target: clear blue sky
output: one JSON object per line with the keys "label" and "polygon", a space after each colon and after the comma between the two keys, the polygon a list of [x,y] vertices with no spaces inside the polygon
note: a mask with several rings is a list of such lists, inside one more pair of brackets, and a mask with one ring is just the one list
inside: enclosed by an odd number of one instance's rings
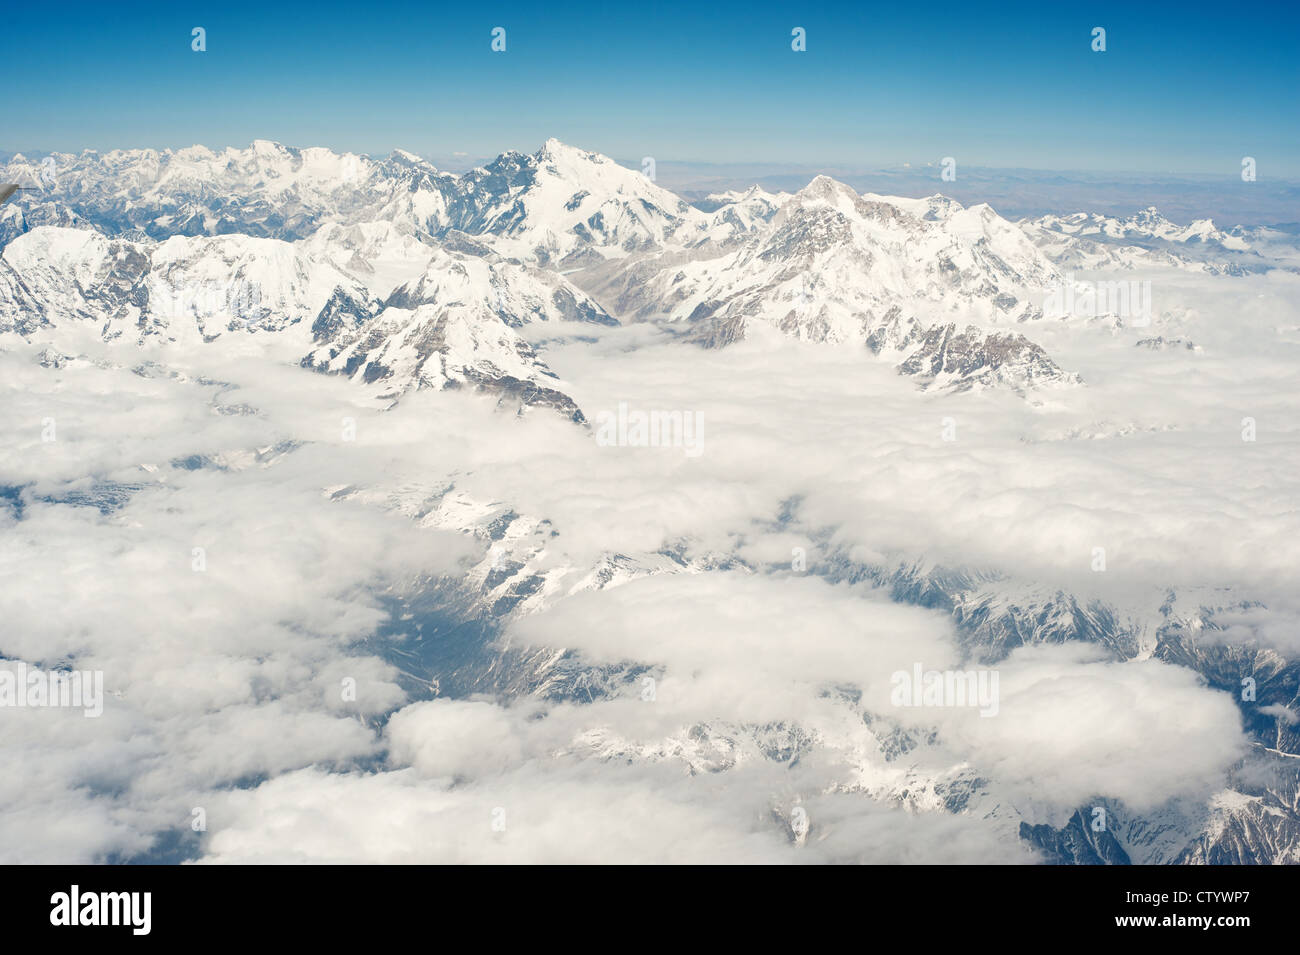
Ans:
{"label": "clear blue sky", "polygon": [[[652,155],[665,160],[880,164],[933,161],[949,155],[970,166],[1238,174],[1242,155],[1257,158],[1260,175],[1300,176],[1300,3],[1034,3],[994,5],[933,2],[849,3],[441,3],[408,4],[134,3],[10,4],[0,39],[8,90],[0,132],[0,149],[36,151],[143,146],[244,145],[256,138],[382,154],[398,146],[429,156],[492,155],[509,148],[533,150],[549,135],[620,158]],[[507,28],[507,52],[490,52],[490,30]],[[793,26],[807,29],[807,53],[789,49]],[[207,30],[207,52],[191,52],[191,27]],[[1090,50],[1092,27],[1107,29],[1107,52]]]}

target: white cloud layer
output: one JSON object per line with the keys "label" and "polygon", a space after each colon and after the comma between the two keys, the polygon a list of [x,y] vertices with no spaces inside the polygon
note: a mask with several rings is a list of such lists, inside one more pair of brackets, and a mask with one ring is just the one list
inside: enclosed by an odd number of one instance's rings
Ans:
{"label": "white cloud layer", "polygon": [[[1,711],[0,758],[21,769],[0,781],[0,857],[8,861],[84,861],[145,854],[160,833],[189,833],[192,808],[208,813],[199,851],[206,861],[1030,861],[1006,804],[1054,821],[1096,796],[1144,809],[1205,799],[1244,750],[1237,708],[1186,670],[1144,659],[1117,664],[1080,647],[1019,649],[999,665],[1000,714],[891,706],[892,672],[966,667],[945,613],[900,605],[864,585],[830,584],[814,576],[832,548],[866,562],[915,558],[986,569],[1105,600],[1148,619],[1167,590],[1213,586],[1271,607],[1224,620],[1266,646],[1293,647],[1291,582],[1300,552],[1293,372],[1300,316],[1294,277],[1184,281],[1165,291],[1162,334],[1189,333],[1205,352],[1158,355],[1133,347],[1132,333],[1049,325],[1026,330],[1090,384],[1039,406],[1004,393],[935,397],[861,354],[764,339],[709,353],[638,327],[551,341],[545,356],[587,410],[629,405],[699,413],[707,424],[699,458],[671,448],[598,447],[592,434],[544,412],[511,418],[471,394],[414,395],[387,414],[364,405],[346,382],[304,372],[246,342],[155,355],[163,369],[134,375],[137,351],[84,341],[88,361],[41,369],[25,344],[0,353],[0,482],[18,504],[0,511],[0,654],[10,660],[102,670],[108,695],[102,719],[55,711]],[[503,645],[567,648],[588,665],[642,664],[655,682],[652,703],[634,679],[612,698],[573,702],[408,699],[378,649],[393,600],[483,554],[465,534],[421,526],[409,506],[447,487],[548,520],[555,532],[534,568],[557,573],[562,596],[608,554],[734,555],[762,570],[661,575],[560,599],[509,627]],[[973,780],[989,816],[934,811],[953,780]],[[799,846],[788,821],[795,805],[805,807],[811,827]],[[794,548],[806,550],[809,575],[789,573]],[[1241,441],[1241,417],[1258,420],[1258,440]],[[1106,572],[1091,571],[1094,547],[1106,548]],[[957,441],[941,439],[943,417],[955,418]],[[364,499],[330,496],[341,488],[367,488]],[[505,832],[492,830],[493,809],[505,809]],[[57,440],[41,441],[45,419],[54,419]]]}

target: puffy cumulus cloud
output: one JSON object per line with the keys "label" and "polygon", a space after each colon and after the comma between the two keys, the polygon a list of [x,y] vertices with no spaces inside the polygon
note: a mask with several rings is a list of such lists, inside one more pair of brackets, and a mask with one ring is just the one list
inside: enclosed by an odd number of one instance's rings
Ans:
{"label": "puffy cumulus cloud", "polygon": [[[1193,611],[1183,621],[1182,635],[1198,646],[1230,645],[1277,652],[1290,660],[1300,653],[1300,607],[1294,594],[1279,595],[1268,606],[1252,605],[1243,606],[1230,604],[1233,598],[1230,591],[1210,595],[1197,595],[1204,598],[1197,607],[1184,609]],[[1213,627],[1201,626],[1203,616],[1212,619]],[[1229,609],[1221,609],[1224,603],[1229,603]]]}
{"label": "puffy cumulus cloud", "polygon": [[669,778],[641,767],[582,773],[517,772],[492,778],[491,782],[442,789],[408,770],[369,775],[326,774],[313,770],[282,776],[254,790],[230,794],[209,816],[221,825],[205,842],[204,861],[224,863],[270,862],[505,863],[646,862],[771,861],[783,843],[775,826],[729,815],[728,806],[674,798]]}
{"label": "puffy cumulus cloud", "polygon": [[487,701],[439,699],[413,704],[394,714],[386,726],[390,760],[399,765],[414,766],[422,775],[438,777],[477,777],[517,765],[524,757],[523,737],[527,729],[527,724],[506,710]]}
{"label": "puffy cumulus cloud", "polygon": [[921,658],[945,665],[956,660],[949,620],[941,613],[895,604],[871,588],[829,584],[811,576],[781,578],[719,572],[710,574],[654,576],[603,590],[575,594],[545,613],[520,618],[505,634],[506,643],[572,648],[594,663],[633,662],[650,665],[658,671],[653,712],[658,721],[713,719],[758,723],[801,719],[834,706],[822,692],[844,684],[859,690],[868,708],[880,709],[888,703],[891,673]]}
{"label": "puffy cumulus cloud", "polygon": [[[933,814],[916,815],[883,806],[862,794],[827,794],[796,803],[778,798],[772,773],[761,766],[706,776],[687,776],[658,764],[580,764],[546,763],[448,788],[406,769],[374,774],[330,774],[310,769],[284,775],[251,790],[230,793],[214,806],[209,818],[218,826],[205,838],[203,862],[221,864],[276,863],[728,863],[796,864],[824,862],[1027,863],[1035,859],[1021,842],[1004,839],[971,819]],[[795,805],[803,807],[808,828],[801,844],[789,823]]]}
{"label": "puffy cumulus cloud", "polygon": [[[132,808],[103,795],[127,785],[157,754],[145,723],[114,705],[110,696],[99,719],[86,719],[80,709],[0,709],[0,756],[11,770],[0,776],[0,857],[8,864],[85,863],[101,860],[111,852],[140,853],[149,848],[158,820],[141,827]],[[181,825],[189,807],[173,806],[172,821]]]}
{"label": "puffy cumulus cloud", "polygon": [[[652,702],[632,694],[582,705],[522,701],[506,708],[484,700],[436,700],[413,704],[393,715],[386,730],[391,771],[378,775],[295,773],[220,802],[203,858],[217,862],[283,861],[638,862],[742,861],[1025,862],[1033,859],[1004,820],[994,824],[940,812],[907,813],[879,782],[892,772],[876,728],[895,722],[937,737],[914,754],[912,766],[968,764],[1001,798],[1019,799],[1053,817],[1101,793],[1138,810],[1208,795],[1244,749],[1239,720],[1229,699],[1200,686],[1191,672],[1152,661],[1121,664],[1105,661],[1090,647],[1023,648],[999,666],[999,710],[992,719],[955,707],[900,709],[890,701],[892,674],[918,663],[941,668],[957,662],[944,616],[888,603],[877,592],[809,579],[710,574],[648,578],[601,592],[578,594],[511,627],[507,640],[569,646],[591,662],[642,661],[659,673]],[[764,756],[761,745],[733,751],[722,772],[687,773],[706,753],[690,744],[699,733],[740,736],[773,722],[798,726],[811,746],[796,770]],[[794,841],[790,815],[797,804],[810,822],[801,846]],[[861,689],[861,696],[821,693],[833,687]],[[501,812],[507,831],[492,830],[493,812]]]}
{"label": "puffy cumulus cloud", "polygon": [[[1150,660],[1117,664],[1087,645],[1023,648],[999,665],[994,716],[961,706],[900,707],[892,697],[895,672],[960,667],[944,615],[889,603],[878,591],[808,579],[718,573],[651,577],[598,592],[579,593],[509,627],[504,643],[569,648],[590,664],[636,662],[655,674],[652,698],[633,680],[620,695],[580,705],[523,700],[504,707],[485,700],[435,700],[406,706],[388,723],[389,779],[323,777],[332,816],[322,821],[309,785],[270,783],[230,804],[236,819],[217,828],[204,850],[211,861],[294,860],[411,861],[695,861],[686,833],[697,824],[711,827],[705,853],[732,861],[1032,861],[1015,830],[1015,818],[1062,823],[1078,805],[1102,796],[1136,811],[1204,803],[1247,749],[1237,712],[1228,697],[1205,688],[1191,671]],[[937,797],[929,803],[906,792],[930,789],[955,770],[974,775],[983,808],[954,819]],[[412,805],[394,816],[416,833],[408,842],[373,831],[365,807],[369,798]],[[813,822],[798,855],[792,856],[791,811],[798,804]],[[491,832],[491,812],[505,809],[511,838]],[[661,818],[667,828],[652,846],[644,829],[649,818]],[[889,746],[896,726],[913,741],[901,756]],[[1008,820],[1000,804],[1015,802],[1023,814]]]}
{"label": "puffy cumulus cloud", "polygon": [[1208,689],[1193,671],[1154,660],[1113,662],[1097,647],[1081,644],[1019,648],[998,666],[998,708],[996,714],[985,718],[975,709],[955,706],[901,710],[915,719],[928,718],[951,751],[969,760],[976,770],[991,777],[1013,798],[1046,806],[1071,807],[1100,796],[1119,799],[1132,810],[1149,810],[1175,801],[1204,800],[1225,784],[1227,771],[1249,751],[1239,712],[1228,694]]}

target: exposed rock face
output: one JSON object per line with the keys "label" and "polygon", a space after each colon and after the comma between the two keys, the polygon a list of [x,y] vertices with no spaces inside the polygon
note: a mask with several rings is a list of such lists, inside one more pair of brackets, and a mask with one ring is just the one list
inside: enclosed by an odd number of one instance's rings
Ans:
{"label": "exposed rock face", "polygon": [[928,386],[963,391],[979,386],[1007,385],[1018,391],[1044,383],[1079,382],[1078,376],[1064,373],[1040,347],[1019,334],[993,333],[988,335],[972,325],[960,331],[954,323],[927,331],[919,345],[899,367],[900,373],[916,376]]}
{"label": "exposed rock face", "polygon": [[1132,862],[1112,834],[1106,829],[1098,831],[1091,826],[1081,810],[1076,812],[1067,825],[1059,830],[1046,825],[1031,826],[1023,821],[1020,825],[1020,838],[1040,848],[1049,864],[1066,865],[1128,865]]}

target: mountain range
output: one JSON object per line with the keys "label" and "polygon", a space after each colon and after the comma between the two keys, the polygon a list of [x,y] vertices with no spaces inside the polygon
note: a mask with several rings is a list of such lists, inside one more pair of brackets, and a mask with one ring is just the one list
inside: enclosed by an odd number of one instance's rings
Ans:
{"label": "mountain range", "polygon": [[[79,359],[74,331],[111,344],[126,367],[233,342],[309,371],[345,377],[369,400],[387,409],[417,391],[479,391],[513,414],[553,414],[584,428],[592,415],[551,367],[536,325],[574,336],[641,324],[727,358],[747,340],[771,335],[894,369],[926,398],[1006,393],[1036,405],[1089,388],[1086,377],[1050,353],[1070,322],[1043,308],[1048,295],[1081,272],[1125,274],[1154,269],[1228,278],[1295,268],[1295,247],[1268,229],[1172,223],[1150,208],[1122,220],[1083,212],[1009,222],[984,203],[966,207],[940,194],[916,199],[862,193],[822,175],[792,194],[749,190],[717,194],[693,204],[607,157],[549,140],[534,154],[511,152],[464,174],[449,174],[404,151],[379,159],[259,141],[244,149],[129,150],[56,155],[54,180],[34,176],[21,155],[0,168],[0,179],[35,185],[22,201],[0,206],[0,343],[40,346],[35,360],[51,369]],[[1087,641],[1118,662],[1149,655],[1193,670],[1216,689],[1235,690],[1244,650],[1208,639],[1240,607],[1229,599],[1171,593],[1153,625],[1101,601],[992,574],[847,552],[829,538],[822,572],[830,581],[877,585],[900,602],[945,613],[970,658],[995,664],[1018,647]],[[959,765],[931,777],[907,768],[874,795],[896,804],[991,817],[1053,862],[1300,862],[1300,777],[1288,768],[1279,784],[1245,771],[1204,813],[1172,808],[1150,816],[1111,806],[1116,823],[1103,837],[1090,829],[1082,806],[1064,827],[1030,825],[979,775]],[[332,496],[395,509],[426,527],[455,531],[489,548],[462,578],[430,582],[419,609],[491,631],[567,596],[664,574],[773,572],[764,562],[721,548],[693,556],[676,549],[612,549],[592,566],[547,566],[543,558],[555,532],[546,514],[520,513],[512,501],[475,499],[451,485],[398,494],[361,487],[333,489]],[[409,653],[399,660],[414,686],[440,685],[442,692],[509,692],[559,700],[621,693],[645,668],[590,666],[576,654],[549,647],[512,647],[467,655],[439,671]],[[1296,710],[1296,662],[1262,650],[1245,664],[1260,678],[1260,703]],[[1253,759],[1287,764],[1300,755],[1300,736],[1275,720],[1252,724]],[[789,726],[746,729],[757,752],[797,754],[812,744]],[[692,731],[702,750],[724,752],[740,729],[703,724]],[[1201,347],[1153,336],[1136,343],[1152,363]],[[922,732],[891,729],[895,758],[933,744]],[[1111,328],[1123,328],[1130,316],[1100,311]]]}
{"label": "mountain range", "polygon": [[[698,208],[607,158],[550,140],[536,154],[505,153],[488,166],[460,175],[442,173],[412,154],[397,152],[384,160],[258,141],[245,150],[121,151],[56,156],[58,175],[21,205],[9,204],[0,216],[0,327],[25,333],[67,321],[94,323],[104,338],[150,343],[212,341],[223,335],[282,334],[304,349],[303,366],[351,375],[390,398],[414,388],[463,384],[525,396],[522,401],[575,409],[557,397],[549,369],[512,331],[533,321],[657,322],[680,329],[698,343],[717,348],[742,339],[756,321],[803,340],[863,349],[865,357],[885,357],[924,386],[963,389],[1002,384],[1017,390],[1079,381],[1012,325],[1038,320],[1043,289],[1061,281],[1059,270],[1022,229],[982,205],[967,209],[939,195],[922,201],[859,194],[823,176],[793,195],[750,191],[717,196]],[[19,155],[0,174],[22,180],[32,167]]]}

